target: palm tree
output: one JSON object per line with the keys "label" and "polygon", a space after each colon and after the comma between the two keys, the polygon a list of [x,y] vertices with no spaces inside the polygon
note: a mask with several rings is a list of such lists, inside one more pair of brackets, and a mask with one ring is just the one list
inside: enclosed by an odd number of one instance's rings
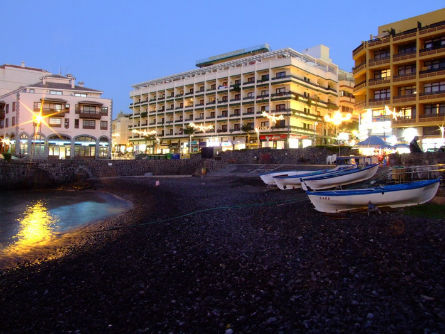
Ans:
{"label": "palm tree", "polygon": [[195,128],[192,127],[188,125],[184,128],[183,129],[183,133],[189,135],[189,153],[191,153],[191,140],[192,136],[195,132]]}
{"label": "palm tree", "polygon": [[245,125],[242,125],[241,130],[247,134],[246,139],[246,147],[247,149],[247,145],[249,142],[250,136],[250,132],[253,130],[251,126],[247,124],[243,124]]}

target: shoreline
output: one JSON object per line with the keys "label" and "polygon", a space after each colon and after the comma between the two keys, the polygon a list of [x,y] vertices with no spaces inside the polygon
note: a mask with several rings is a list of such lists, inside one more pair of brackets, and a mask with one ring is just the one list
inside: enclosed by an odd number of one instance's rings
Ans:
{"label": "shoreline", "polygon": [[[168,217],[184,215],[176,220],[92,234],[89,241],[73,250],[68,256],[38,265],[0,273],[0,306],[9,312],[0,316],[0,330],[8,333],[41,331],[64,332],[176,332],[224,332],[230,328],[235,332],[417,332],[421,331],[440,332],[445,329],[445,305],[441,294],[444,290],[443,275],[445,268],[443,242],[445,235],[442,221],[404,216],[402,209],[368,217],[366,213],[352,213],[333,218],[317,213],[306,199],[304,193],[266,190],[256,178],[210,177],[202,178],[163,179],[159,188],[154,188],[154,180],[144,179],[100,180],[94,186],[99,190],[114,192],[126,198],[134,197],[134,208],[118,219],[111,219],[106,226],[120,227],[151,222],[159,222]],[[215,207],[225,208],[192,215],[184,214]],[[259,206],[249,204],[279,202],[283,205]],[[298,203],[283,203],[297,199]]]}

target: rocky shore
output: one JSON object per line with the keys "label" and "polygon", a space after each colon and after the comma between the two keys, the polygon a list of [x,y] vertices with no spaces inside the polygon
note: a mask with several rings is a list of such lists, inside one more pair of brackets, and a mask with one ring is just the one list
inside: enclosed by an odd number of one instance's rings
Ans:
{"label": "rocky shore", "polygon": [[133,201],[135,207],[122,216],[112,218],[74,233],[55,246],[52,251],[65,255],[30,266],[31,261],[0,272],[0,333],[269,333],[445,333],[445,229],[443,221],[405,216],[402,210],[377,214],[356,213],[338,216],[326,216],[315,211],[303,192],[268,191],[255,178],[206,178],[162,179],[159,187],[154,187],[155,179],[110,179],[98,181],[94,186]]}

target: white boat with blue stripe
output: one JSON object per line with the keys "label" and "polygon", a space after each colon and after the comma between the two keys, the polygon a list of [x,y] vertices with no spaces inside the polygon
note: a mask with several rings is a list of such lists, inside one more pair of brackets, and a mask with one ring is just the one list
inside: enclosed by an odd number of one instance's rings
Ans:
{"label": "white boat with blue stripe", "polygon": [[370,204],[377,207],[385,207],[396,208],[423,204],[434,198],[438,190],[440,183],[440,179],[433,179],[431,180],[414,181],[409,183],[383,186],[380,187],[361,189],[322,191],[307,191],[308,196],[317,211],[328,213],[335,213],[356,210],[367,209]]}
{"label": "white boat with blue stripe", "polygon": [[364,181],[373,177],[377,171],[379,166],[378,164],[374,164],[361,168],[356,168],[345,170],[341,170],[336,172],[318,176],[306,177],[301,177],[301,183],[303,190],[317,190],[333,188],[340,186]]}
{"label": "white boat with blue stripe", "polygon": [[312,171],[301,171],[297,174],[281,175],[276,175],[272,177],[273,182],[278,188],[282,190],[297,189],[301,188],[301,178],[305,177],[327,175],[325,174],[334,173],[343,170],[353,169],[357,167],[354,165],[340,165],[332,169],[327,169]]}
{"label": "white boat with blue stripe", "polygon": [[310,175],[311,173],[314,175],[318,175],[322,173],[330,172],[335,171],[346,168],[346,166],[351,166],[347,168],[351,168],[355,166],[353,165],[339,165],[334,168],[330,169],[317,170],[313,171],[305,170],[294,170],[278,171],[269,173],[261,174],[260,177],[263,182],[267,185],[275,186],[276,184],[274,178],[280,176],[286,177],[289,176],[297,176]]}

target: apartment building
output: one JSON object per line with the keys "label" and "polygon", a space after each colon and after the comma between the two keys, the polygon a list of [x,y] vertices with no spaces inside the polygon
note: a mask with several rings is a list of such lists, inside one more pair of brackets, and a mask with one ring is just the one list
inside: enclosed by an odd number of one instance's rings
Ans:
{"label": "apartment building", "polygon": [[353,74],[355,80],[354,93],[356,101],[356,106],[360,113],[360,131],[362,138],[372,134],[384,136],[395,142],[409,142],[416,135],[421,137],[422,146],[424,150],[437,148],[444,144],[441,129],[445,123],[445,8],[436,11],[384,25],[378,28],[378,35],[367,41],[362,42],[353,52],[354,65]]}
{"label": "apartment building", "polygon": [[129,141],[129,128],[128,130],[129,122],[129,114],[125,114],[121,111],[117,116],[112,122],[112,152],[116,154],[116,156],[127,152]]}
{"label": "apartment building", "polygon": [[31,84],[37,82],[45,75],[50,75],[51,73],[45,70],[37,68],[27,67],[23,61],[20,66],[7,64],[0,65],[0,95],[3,95],[24,85]]}
{"label": "apartment building", "polygon": [[[197,61],[197,69],[165,77],[136,84],[130,93],[132,114],[130,123],[131,135],[130,140],[133,144],[136,152],[158,153],[198,151],[201,147],[220,146],[224,149],[236,149],[266,147],[280,148],[289,147],[301,147],[316,144],[329,143],[334,140],[335,128],[324,121],[324,116],[338,110],[338,67],[328,58],[329,50],[325,45],[310,49],[303,53],[289,48],[273,51],[265,44],[256,47],[239,50]],[[196,126],[193,135],[184,132],[191,124]]]}
{"label": "apartment building", "polygon": [[0,137],[1,141],[0,152],[8,151],[18,156],[40,159],[52,158],[56,159],[81,158],[110,158],[112,101],[109,99],[101,98],[102,92],[94,89],[84,87],[80,82],[76,85],[75,78],[70,75],[65,76],[49,74],[41,77],[39,81],[32,84],[26,85],[0,96]]}

